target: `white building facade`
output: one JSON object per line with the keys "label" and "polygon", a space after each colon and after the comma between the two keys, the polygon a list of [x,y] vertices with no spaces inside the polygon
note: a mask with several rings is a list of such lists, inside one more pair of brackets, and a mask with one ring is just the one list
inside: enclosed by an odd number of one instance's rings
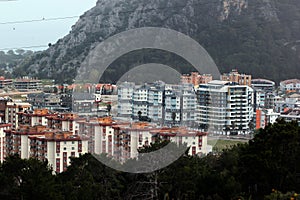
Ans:
{"label": "white building facade", "polygon": [[208,129],[218,134],[247,134],[249,131],[249,124],[253,117],[253,90],[251,87],[244,85],[237,85],[233,83],[226,81],[212,81],[207,84],[201,84],[197,90],[198,105],[199,113],[197,120],[201,129]]}

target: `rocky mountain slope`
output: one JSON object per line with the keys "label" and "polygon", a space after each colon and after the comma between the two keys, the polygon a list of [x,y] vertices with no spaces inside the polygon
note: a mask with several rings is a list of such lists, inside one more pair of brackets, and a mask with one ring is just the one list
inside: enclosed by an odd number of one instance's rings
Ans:
{"label": "rocky mountain slope", "polygon": [[[278,81],[288,78],[300,77],[300,0],[294,0],[108,0],[99,0],[96,6],[82,15],[79,20],[72,28],[69,34],[59,40],[48,49],[33,56],[20,64],[15,72],[16,76],[27,74],[44,78],[54,78],[59,82],[71,82],[76,74],[76,70],[88,54],[95,46],[108,37],[120,32],[137,27],[164,27],[176,30],[188,35],[199,42],[208,52],[215,61],[221,72],[229,71],[233,67],[244,73],[251,73],[255,77],[269,78]],[[185,62],[179,59],[174,63],[174,55],[169,56],[167,52],[154,51],[134,52],[114,62],[106,74],[104,81],[116,81],[114,78],[116,73],[125,73],[123,69],[135,63],[145,63],[162,58],[169,58],[171,64],[184,66]],[[189,72],[188,66],[179,70],[183,72]]]}

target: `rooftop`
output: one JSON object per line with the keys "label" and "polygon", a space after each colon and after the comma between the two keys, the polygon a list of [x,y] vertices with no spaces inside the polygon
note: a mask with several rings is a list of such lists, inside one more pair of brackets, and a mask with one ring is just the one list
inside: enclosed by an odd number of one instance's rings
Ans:
{"label": "rooftop", "polygon": [[300,83],[300,80],[298,79],[288,79],[290,80],[281,81],[281,84],[291,84],[294,83],[292,84]]}

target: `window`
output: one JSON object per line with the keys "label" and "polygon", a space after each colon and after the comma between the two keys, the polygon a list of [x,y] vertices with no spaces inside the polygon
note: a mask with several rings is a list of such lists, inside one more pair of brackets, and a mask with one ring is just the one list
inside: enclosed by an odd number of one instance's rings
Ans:
{"label": "window", "polygon": [[65,150],[66,150],[66,147],[62,148]]}

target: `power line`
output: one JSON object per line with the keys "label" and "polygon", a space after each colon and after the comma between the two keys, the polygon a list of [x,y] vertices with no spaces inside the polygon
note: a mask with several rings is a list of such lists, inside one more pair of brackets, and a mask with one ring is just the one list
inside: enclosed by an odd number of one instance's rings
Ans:
{"label": "power line", "polygon": [[37,48],[41,48],[48,47],[48,45],[36,45],[34,46],[26,46],[22,47],[8,48],[0,48],[0,51],[14,50],[17,49],[28,49]]}
{"label": "power line", "polygon": [[[150,8],[135,10],[121,11],[117,13],[110,13],[102,14],[102,16],[111,16],[115,14],[124,14],[128,13],[141,12],[141,13],[146,12],[157,10],[171,9],[174,8],[183,8],[187,6],[184,4],[185,5],[167,6],[154,8]],[[68,16],[66,17],[47,18],[28,20],[16,21],[4,22],[0,22],[0,25],[14,24],[31,23],[35,22],[52,21],[68,19],[77,18],[81,17],[79,16]],[[7,50],[22,49],[38,48],[49,47],[46,45],[39,45],[35,46],[22,47],[10,48],[4,48],[0,49],[0,50],[5,51]],[[198,2],[193,4],[194,6],[197,5],[197,6],[201,5],[205,5],[214,3],[214,1],[211,1],[207,2]]]}
{"label": "power line", "polygon": [[29,20],[16,21],[4,22],[0,22],[0,25],[14,24],[18,24],[29,23],[35,22],[50,21],[62,20],[69,19],[77,18],[80,16],[67,16],[69,17],[64,17],[48,18],[37,19]]}
{"label": "power line", "polygon": [[[176,8],[182,8],[186,7],[185,3],[184,5],[166,6],[154,8],[149,8],[136,10],[132,9],[134,10],[121,11],[117,13],[103,13],[100,15],[105,16],[110,16],[114,14],[122,14],[138,12],[147,12],[156,10],[160,10]],[[67,19],[78,18],[81,16],[68,16],[64,17],[48,18],[37,19],[27,20],[14,21],[6,22],[0,22],[0,25],[13,24],[31,23],[35,22],[50,21],[62,20]],[[194,6],[196,5],[200,5],[211,4],[214,2],[212,1],[208,2],[198,2],[193,4]]]}

